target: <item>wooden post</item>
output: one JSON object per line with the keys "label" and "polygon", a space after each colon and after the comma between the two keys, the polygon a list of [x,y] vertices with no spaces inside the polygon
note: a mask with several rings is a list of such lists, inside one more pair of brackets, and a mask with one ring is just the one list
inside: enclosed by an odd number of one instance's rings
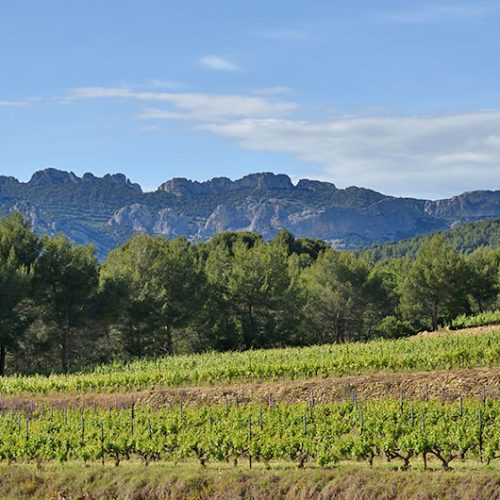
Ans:
{"label": "wooden post", "polygon": [[360,402],[358,406],[359,407],[360,425],[360,433],[362,433],[364,428],[364,419],[362,405]]}
{"label": "wooden post", "polygon": [[483,460],[483,423],[481,409],[479,409],[478,412],[479,433],[479,443],[480,461],[482,464]]}
{"label": "wooden post", "polygon": [[148,433],[149,439],[153,438],[152,437],[152,429],[150,419],[150,418],[148,415],[147,421]]}
{"label": "wooden post", "polygon": [[249,445],[248,449],[249,467],[251,470],[252,466],[252,455],[251,451],[252,433],[252,422],[251,415],[248,420],[248,441]]}
{"label": "wooden post", "polygon": [[102,454],[101,461],[103,467],[104,465],[104,426],[104,422],[101,418],[100,426],[101,424],[101,456]]}
{"label": "wooden post", "polygon": [[134,434],[135,413],[135,405],[134,400],[132,397],[131,408],[131,434],[132,438]]}

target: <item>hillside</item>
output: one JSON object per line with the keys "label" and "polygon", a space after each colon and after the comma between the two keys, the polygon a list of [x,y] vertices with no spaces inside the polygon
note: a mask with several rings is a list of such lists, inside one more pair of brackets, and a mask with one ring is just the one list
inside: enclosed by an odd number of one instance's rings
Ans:
{"label": "hillside", "polygon": [[[500,219],[481,221],[464,225],[450,230],[437,232],[445,238],[445,240],[458,250],[465,253],[469,253],[480,247],[488,247],[495,248],[500,247]],[[376,260],[408,256],[409,257],[414,257],[421,245],[432,237],[429,233],[396,242],[387,242],[383,244],[377,245],[364,251],[367,254]]]}
{"label": "hillside", "polygon": [[500,191],[481,191],[465,193],[449,199],[434,201],[391,197],[366,189],[355,187],[340,189],[330,183],[304,179],[294,185],[288,176],[265,173],[251,174],[234,181],[227,178],[215,178],[205,183],[176,178],[163,183],[155,192],[143,192],[140,186],[131,182],[122,174],[105,175],[102,179],[88,172],[82,176],[50,168],[34,173],[29,182],[20,182],[12,177],[0,176],[0,216],[16,209],[28,215],[38,233],[64,233],[77,243],[95,243],[99,258],[104,258],[108,251],[134,234],[143,232],[172,238],[183,236],[195,241],[202,241],[223,230],[254,230],[269,240],[283,227],[298,236],[324,239],[336,247],[352,249],[388,241],[395,241],[475,221],[500,217]]}
{"label": "hillside", "polygon": [[498,421],[499,412],[498,329],[437,334],[394,341],[221,354],[216,353],[100,367],[85,373],[59,377],[6,377],[2,379],[2,412],[0,416],[0,469],[5,477],[0,486],[1,498],[331,498],[496,498],[499,462]]}

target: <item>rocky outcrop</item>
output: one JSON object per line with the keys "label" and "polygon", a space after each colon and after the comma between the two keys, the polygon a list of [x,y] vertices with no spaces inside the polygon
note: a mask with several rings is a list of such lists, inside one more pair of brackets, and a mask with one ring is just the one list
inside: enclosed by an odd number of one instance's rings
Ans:
{"label": "rocky outcrop", "polygon": [[401,239],[436,230],[449,228],[469,221],[500,217],[500,191],[479,191],[466,193],[449,199],[434,201],[391,197],[366,189],[355,187],[339,189],[332,183],[303,179],[294,185],[288,176],[269,173],[255,173],[233,181],[225,177],[218,177],[205,182],[176,178],[164,183],[154,192],[143,193],[140,186],[131,182],[122,174],[108,174],[101,178],[87,172],[81,178],[73,173],[49,168],[34,174],[29,182],[23,183],[12,177],[0,177],[0,216],[17,209],[25,213],[38,233],[55,234],[62,231],[77,243],[94,243],[100,258],[104,258],[109,250],[134,234],[145,233],[171,238],[182,236],[194,241],[205,240],[222,231],[255,231],[270,239],[280,230],[286,228],[297,236],[325,239],[338,248],[352,248]]}

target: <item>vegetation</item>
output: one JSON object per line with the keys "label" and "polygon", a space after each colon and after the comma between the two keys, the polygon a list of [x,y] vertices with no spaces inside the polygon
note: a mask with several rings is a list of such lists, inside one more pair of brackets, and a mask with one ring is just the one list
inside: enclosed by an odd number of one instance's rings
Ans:
{"label": "vegetation", "polygon": [[405,240],[394,242],[389,242],[374,246],[366,250],[360,251],[364,254],[375,260],[380,260],[407,257],[414,258],[422,245],[430,240],[437,234],[441,235],[447,243],[460,252],[469,254],[479,248],[485,247],[490,248],[496,248],[500,247],[500,219],[495,219],[466,224],[456,228],[431,234],[425,234],[413,237]]}
{"label": "vegetation", "polygon": [[316,377],[337,377],[350,374],[372,373],[378,371],[427,371],[457,368],[486,367],[498,366],[500,362],[500,332],[491,332],[480,336],[455,334],[396,340],[374,340],[369,342],[292,348],[253,350],[244,352],[208,353],[142,360],[125,363],[113,363],[100,366],[87,372],[64,375],[11,376],[0,379],[0,394],[40,394],[56,392],[110,392],[152,389],[164,386],[173,387],[188,385],[208,385],[251,381],[258,382],[285,379],[304,379]]}
{"label": "vegetation", "polygon": [[76,246],[63,236],[38,238],[19,214],[0,220],[0,373],[44,373],[78,371],[97,364],[119,362],[176,354],[245,350],[402,337],[423,329],[435,330],[442,325],[451,325],[454,318],[498,309],[500,249],[478,249],[469,255],[460,253],[438,235],[421,245],[416,257],[375,262],[366,256],[332,250],[322,241],[294,237],[285,230],[267,244],[260,236],[250,233],[221,233],[205,243],[193,244],[182,238],[171,241],[144,235],[136,236],[111,252],[105,262],[99,263],[91,246]]}
{"label": "vegetation", "polygon": [[464,470],[460,467],[451,473],[410,470],[402,474],[390,465],[372,468],[357,464],[341,464],[333,469],[307,467],[298,474],[296,468],[284,466],[268,470],[258,464],[251,469],[222,464],[201,468],[196,464],[185,464],[181,465],[154,463],[145,468],[140,462],[125,463],[117,468],[112,465],[88,464],[84,468],[80,462],[62,463],[47,463],[40,468],[33,464],[0,464],[0,497],[5,498],[25,499],[82,498],[95,500],[105,498],[115,498],[135,500],[147,499],[158,500],[179,498],[194,499],[223,498],[232,499],[271,498],[276,499],[305,498],[313,500],[338,497],[367,499],[452,498],[471,500],[495,498],[500,487],[498,468],[483,467],[478,470]]}
{"label": "vegetation", "polygon": [[112,459],[117,466],[123,461],[138,458],[148,464],[153,461],[163,460],[175,463],[196,460],[203,467],[209,462],[231,462],[236,466],[244,459],[252,469],[252,462],[261,462],[269,466],[276,461],[293,462],[301,469],[308,461],[323,467],[350,460],[372,462],[378,457],[396,462],[403,471],[418,460],[427,468],[427,461],[432,457],[447,471],[453,461],[473,459],[487,464],[500,457],[500,404],[498,400],[481,402],[469,401],[450,404],[435,402],[413,402],[390,400],[374,402],[367,401],[316,405],[313,399],[307,403],[258,405],[178,406],[152,412],[149,408],[132,406],[125,410],[110,410],[84,407],[76,410],[56,410],[47,407],[27,414],[7,413],[0,417],[0,459],[11,462],[31,460],[64,462],[70,460],[94,461]]}
{"label": "vegetation", "polygon": [[495,311],[488,311],[480,313],[475,315],[469,316],[463,315],[459,316],[452,321],[451,325],[451,329],[457,329],[475,327],[483,326],[500,324],[500,309]]}

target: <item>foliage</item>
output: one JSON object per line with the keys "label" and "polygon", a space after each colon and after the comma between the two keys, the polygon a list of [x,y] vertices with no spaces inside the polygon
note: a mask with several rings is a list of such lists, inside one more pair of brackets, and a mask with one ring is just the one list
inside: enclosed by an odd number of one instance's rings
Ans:
{"label": "foliage", "polygon": [[451,329],[457,329],[475,327],[490,325],[500,324],[500,310],[493,311],[488,311],[469,316],[465,315],[461,315],[456,318],[452,321],[450,325]]}
{"label": "foliage", "polygon": [[481,247],[492,248],[496,248],[500,247],[500,219],[495,219],[466,224],[447,231],[441,231],[436,233],[420,235],[404,240],[376,245],[360,252],[376,260],[391,259],[405,257],[414,258],[421,246],[435,236],[435,234],[439,234],[443,237],[445,241],[459,251],[468,254]]}
{"label": "foliage", "polygon": [[70,392],[74,391],[105,392],[152,389],[168,386],[227,384],[245,381],[256,382],[285,379],[305,379],[313,377],[339,377],[344,375],[368,373],[378,371],[426,371],[476,367],[492,367],[500,364],[500,331],[479,335],[453,334],[393,340],[375,340],[364,343],[352,343],[295,348],[251,350],[244,352],[208,353],[157,358],[126,363],[109,363],[84,372],[66,375],[34,376],[13,376],[0,379],[0,394]]}
{"label": "foliage", "polygon": [[[278,347],[405,337],[419,330],[448,325],[458,316],[494,310],[499,306],[500,250],[480,248],[469,255],[460,253],[440,235],[422,244],[415,259],[397,259],[375,262],[365,255],[332,250],[324,241],[295,237],[284,229],[269,243],[255,233],[222,232],[206,243],[192,243],[181,237],[171,241],[158,237],[136,235],[111,252],[105,262],[99,263],[91,245],[76,245],[62,235],[38,237],[18,213],[0,221],[0,372],[37,373],[65,372],[108,361],[125,362],[139,358],[210,351],[244,350]],[[105,182],[119,182],[133,194],[135,188],[123,180],[110,178]],[[71,182],[67,175],[58,180]]]}
{"label": "foliage", "polygon": [[131,407],[127,409],[112,409],[88,408],[56,410],[46,407],[23,414],[12,412],[0,416],[0,459],[11,462],[29,460],[65,462],[69,460],[103,461],[111,458],[115,464],[137,457],[147,463],[160,460],[178,462],[197,460],[204,467],[209,461],[218,462],[231,461],[236,465],[243,460],[269,464],[273,461],[294,462],[300,469],[307,462],[328,466],[349,460],[373,462],[374,458],[381,457],[395,461],[402,470],[418,459],[423,460],[425,468],[428,456],[434,456],[446,471],[453,460],[471,458],[489,463],[500,457],[500,402],[496,400],[485,402],[469,401],[444,405],[437,402],[414,402],[387,400],[325,404],[305,403],[258,405],[175,406],[154,411],[147,407]]}

